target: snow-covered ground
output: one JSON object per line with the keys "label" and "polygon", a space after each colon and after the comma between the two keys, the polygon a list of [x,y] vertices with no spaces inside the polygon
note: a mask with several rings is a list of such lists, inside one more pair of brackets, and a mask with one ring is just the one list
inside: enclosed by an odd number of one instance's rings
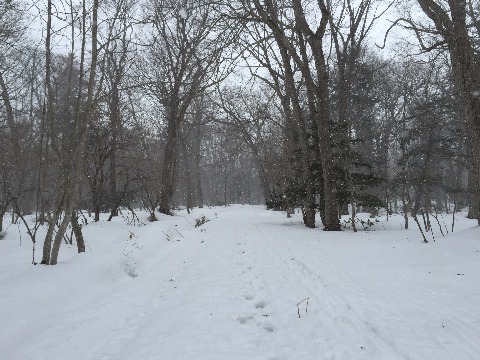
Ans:
{"label": "snow-covered ground", "polygon": [[[83,228],[88,247],[86,254],[76,254],[75,246],[62,245],[59,265],[52,266],[31,265],[31,243],[21,227],[10,226],[4,239],[0,241],[0,360],[136,360],[337,359],[420,359],[480,359],[480,229],[473,222],[457,215],[456,231],[444,237],[436,229],[434,242],[424,244],[412,220],[410,230],[402,229],[403,217],[380,218],[371,231],[329,233],[303,227],[299,213],[289,220],[283,213],[267,211],[262,207],[236,205],[225,208],[196,209],[189,215],[181,211],[173,217],[161,216],[160,221],[142,226],[129,225],[121,217],[112,222],[91,223]],[[195,219],[204,215],[211,221],[195,229]],[[37,247],[37,262],[41,255],[41,243]],[[144,220],[148,214],[139,213]]]}

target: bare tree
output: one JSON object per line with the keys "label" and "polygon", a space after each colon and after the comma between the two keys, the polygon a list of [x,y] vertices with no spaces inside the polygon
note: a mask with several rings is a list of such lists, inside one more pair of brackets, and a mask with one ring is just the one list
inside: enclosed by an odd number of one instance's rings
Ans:
{"label": "bare tree", "polygon": [[12,79],[19,77],[19,73],[22,69],[12,65],[17,61],[15,52],[12,49],[17,41],[21,41],[24,26],[23,24],[24,12],[17,1],[2,1],[0,3],[0,81],[1,107],[4,110],[5,124],[1,121],[0,126],[2,137],[3,156],[10,155],[4,158],[2,164],[0,197],[2,199],[0,207],[0,223],[3,219],[3,216],[10,205],[18,204],[20,196],[23,190],[23,186],[25,171],[27,167],[22,158],[23,151],[21,137],[22,136],[21,125],[16,117],[14,106],[11,96],[11,87],[14,87],[14,83],[9,83],[8,76]]}
{"label": "bare tree", "polygon": [[[323,45],[329,19],[331,15],[324,0],[319,0],[316,5],[312,3],[306,4],[299,0],[294,0],[287,2],[268,0],[262,1],[256,0],[252,3],[242,2],[243,17],[247,20],[262,23],[269,29],[270,36],[274,39],[281,55],[284,71],[290,70],[292,61],[298,68],[304,81],[306,102],[309,116],[315,121],[315,134],[314,138],[318,138],[319,151],[322,168],[323,186],[323,206],[324,214],[322,218],[325,230],[340,230],[340,225],[338,217],[337,194],[332,147],[332,131],[330,121],[329,86],[329,75]],[[314,224],[315,205],[311,195],[307,201],[307,217],[312,218]],[[315,11],[319,16],[320,20],[315,24],[307,20],[306,11],[307,6],[311,6],[307,11]],[[295,98],[297,90],[290,80],[285,89],[290,100]],[[295,117],[300,119],[301,108],[294,104],[291,108]],[[311,218],[307,223],[312,224]]]}
{"label": "bare tree", "polygon": [[[474,209],[473,214],[477,217],[480,225],[480,57],[475,52],[475,46],[469,28],[473,28],[467,22],[467,1],[417,0],[424,12],[434,24],[436,31],[442,40],[434,44],[435,47],[445,43],[449,51],[455,85],[461,101],[467,122],[471,157],[474,171],[475,187],[474,204],[471,204]],[[480,37],[478,19],[474,19],[475,38]],[[473,13],[473,5],[470,1],[469,10]],[[425,50],[430,50],[424,47]]]}
{"label": "bare tree", "polygon": [[108,177],[109,185],[110,219],[118,214],[118,207],[120,204],[120,198],[117,189],[119,186],[117,179],[118,166],[117,162],[118,150],[118,144],[123,125],[122,118],[124,117],[122,113],[122,96],[125,88],[138,86],[138,84],[132,84],[128,83],[128,69],[132,64],[135,49],[132,45],[132,41],[133,33],[132,28],[135,23],[133,18],[136,8],[136,0],[122,0],[112,2],[111,14],[112,19],[119,19],[119,21],[111,20],[111,39],[107,39],[109,44],[105,67],[106,85],[108,89],[107,97],[110,127],[109,156],[109,166]]}
{"label": "bare tree", "polygon": [[[363,0],[356,2],[345,0],[341,3],[337,4],[327,1],[328,10],[331,15],[329,19],[329,25],[335,56],[336,80],[336,107],[335,154],[338,158],[337,162],[341,168],[343,181],[339,181],[339,193],[347,194],[352,209],[351,218],[352,227],[356,233],[355,221],[357,201],[354,188],[354,156],[352,147],[354,129],[353,120],[359,114],[353,114],[352,110],[353,84],[358,82],[360,77],[359,70],[359,63],[366,38],[375,23],[383,13],[377,14],[375,7],[375,0]],[[338,206],[346,208],[341,210],[344,214],[348,214],[347,199],[342,199]]]}
{"label": "bare tree", "polygon": [[221,31],[218,27],[220,19],[214,3],[208,2],[163,0],[150,3],[150,18],[154,27],[153,42],[150,51],[150,64],[153,75],[149,74],[152,86],[150,90],[155,99],[163,106],[166,131],[166,141],[162,171],[160,212],[170,215],[175,186],[178,139],[180,127],[185,118],[185,114],[195,98],[199,97],[204,91],[222,79],[221,70],[222,55],[230,40],[229,30]]}
{"label": "bare tree", "polygon": [[[46,76],[47,96],[46,117],[48,126],[51,133],[50,137],[53,149],[60,160],[59,179],[60,184],[56,190],[54,210],[48,221],[48,229],[44,243],[42,263],[48,265],[56,265],[60,246],[75,209],[79,190],[83,159],[89,125],[93,114],[94,106],[96,71],[98,56],[97,38],[98,28],[98,10],[99,4],[98,0],[94,0],[91,12],[91,32],[90,36],[91,42],[90,65],[85,98],[83,96],[83,75],[87,42],[86,24],[87,10],[85,0],[82,4],[82,29],[81,56],[79,72],[80,76],[77,101],[75,105],[75,110],[71,119],[71,132],[69,140],[55,132],[54,95],[51,76],[51,47],[52,25],[52,2],[48,0],[47,12],[46,51],[47,58],[46,65]],[[83,237],[79,237],[77,242],[79,253],[86,250],[82,243]],[[76,232],[80,235],[80,228]],[[83,98],[85,103],[80,103]],[[75,222],[71,224],[75,226]],[[56,228],[55,238],[54,232]]]}
{"label": "bare tree", "polygon": [[455,88],[462,106],[467,125],[469,145],[469,150],[472,166],[471,179],[473,194],[470,204],[470,217],[477,217],[480,225],[480,92],[480,62],[478,48],[478,40],[480,36],[478,22],[478,7],[471,1],[435,0],[416,0],[415,3],[419,5],[421,9],[431,22],[426,24],[419,20],[401,18],[394,22],[390,29],[399,24],[412,31],[416,35],[422,52],[428,52],[436,50],[446,50],[449,54]]}
{"label": "bare tree", "polygon": [[[220,100],[219,108],[223,110],[225,116],[215,119],[219,122],[232,128],[232,132],[237,133],[249,150],[255,161],[263,191],[264,196],[267,204],[272,201],[273,192],[275,192],[276,182],[281,178],[282,168],[275,164],[274,159],[278,160],[278,158],[272,158],[272,153],[279,153],[279,151],[270,151],[270,139],[272,133],[283,133],[283,126],[275,118],[274,111],[275,107],[271,95],[272,89],[251,90],[247,94],[247,89],[224,88],[219,92],[218,96]],[[281,138],[276,140],[281,147]]]}
{"label": "bare tree", "polygon": [[[321,175],[314,170],[319,168],[319,149],[315,118],[305,110],[305,83],[296,63],[292,62],[287,47],[277,45],[277,37],[273,37],[266,26],[251,9],[244,8],[245,14],[239,18],[246,20],[256,19],[247,23],[244,32],[248,35],[244,41],[248,53],[251,58],[244,57],[253,78],[258,79],[272,89],[280,102],[280,111],[284,117],[283,162],[285,164],[283,176],[279,177],[276,186],[264,194],[269,206],[276,208],[286,208],[288,216],[294,207],[300,206],[304,217],[304,225],[311,228],[315,227],[315,215],[316,211],[315,196],[316,192],[321,194],[320,214],[323,223],[325,219],[323,187],[319,179]],[[259,65],[268,72],[268,77],[258,71]],[[293,25],[284,25],[285,31]]]}

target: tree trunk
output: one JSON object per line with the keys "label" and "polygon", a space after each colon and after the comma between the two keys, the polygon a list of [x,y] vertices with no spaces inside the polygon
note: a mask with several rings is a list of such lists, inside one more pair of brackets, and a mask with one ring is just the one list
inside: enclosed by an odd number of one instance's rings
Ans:
{"label": "tree trunk", "polygon": [[320,154],[322,163],[325,198],[325,226],[324,230],[331,231],[337,231],[341,230],[338,215],[337,192],[336,185],[335,172],[333,164],[334,160],[332,156],[332,141],[330,125],[329,110],[328,75],[322,48],[317,48],[316,64],[319,87],[317,95],[317,119],[320,149]]}
{"label": "tree trunk", "polygon": [[186,205],[187,211],[190,215],[190,211],[193,207],[194,190],[192,177],[193,171],[191,168],[191,163],[190,158],[191,154],[187,145],[187,140],[182,135],[181,139],[181,143],[184,166],[184,178],[185,182],[184,186],[185,186],[184,198]]}
{"label": "tree trunk", "polygon": [[117,166],[116,162],[117,148],[117,139],[119,123],[120,122],[119,115],[119,102],[118,87],[116,86],[116,82],[114,82],[114,86],[112,90],[112,96],[110,110],[110,123],[112,131],[111,144],[109,183],[110,187],[110,205],[111,217],[118,216],[117,185],[117,174],[116,170]]}
{"label": "tree trunk", "polygon": [[12,149],[15,157],[14,162],[17,166],[21,153],[20,140],[19,136],[17,132],[17,127],[15,123],[15,118],[12,106],[11,105],[10,98],[6,84],[0,70],[0,88],[4,106],[6,114],[6,121],[11,133],[11,139]]}
{"label": "tree trunk", "polygon": [[[300,153],[301,172],[299,175],[305,187],[305,202],[303,210],[303,215],[304,225],[310,228],[315,228],[315,214],[316,210],[314,189],[313,185],[314,177],[312,173],[311,164],[317,161],[316,157],[317,149],[309,149],[309,138],[307,125],[310,121],[310,127],[314,127],[314,119],[312,113],[306,120],[302,112],[300,102],[295,84],[294,74],[290,62],[290,57],[284,43],[278,42],[283,45],[280,49],[285,73],[285,91],[286,95],[282,102],[283,109],[286,115],[287,121],[287,126],[290,125],[292,141],[298,137],[298,142]],[[312,92],[309,90],[310,102],[310,112],[316,111],[312,107]],[[315,135],[315,144],[312,146],[317,146],[318,139]],[[299,161],[292,158],[291,161]]]}
{"label": "tree trunk", "polygon": [[407,229],[409,228],[408,215],[408,210],[409,208],[407,200],[408,196],[407,197],[406,192],[409,190],[403,189],[402,192],[402,198],[404,217],[404,228]]}
{"label": "tree trunk", "polygon": [[225,166],[224,173],[224,206],[227,207],[227,166]]}
{"label": "tree trunk", "polygon": [[[416,196],[413,208],[411,208],[411,214],[420,232],[425,243],[429,243],[422,229],[422,227],[418,219],[418,211],[419,211],[422,198],[422,194],[421,190],[417,189],[416,190]],[[411,204],[412,202],[409,198],[409,203]]]}
{"label": "tree trunk", "polygon": [[478,219],[480,214],[479,206],[480,208],[479,199],[477,195],[477,185],[476,187],[478,181],[476,180],[477,176],[475,174],[475,169],[472,163],[468,168],[468,205],[469,205],[467,217],[471,219]]}
{"label": "tree trunk", "polygon": [[[332,155],[333,147],[332,131],[330,123],[329,82],[328,70],[326,64],[323,46],[323,38],[328,19],[331,15],[324,6],[324,4],[320,5],[322,13],[322,17],[318,28],[314,33],[310,28],[306,20],[302,4],[300,0],[293,0],[293,9],[296,21],[302,35],[310,46],[315,66],[316,74],[316,84],[313,78],[306,57],[303,57],[303,62],[298,64],[305,78],[305,82],[308,92],[315,94],[315,104],[316,112],[312,114],[316,120],[320,150],[320,155],[323,173],[323,182],[325,197],[325,225],[324,230],[329,231],[340,231],[341,229],[338,214],[337,191],[334,167],[334,159]],[[304,47],[300,38],[300,48],[305,53]]]}
{"label": "tree trunk", "polygon": [[352,197],[351,203],[352,211],[351,218],[352,224],[352,228],[356,234],[357,230],[355,221],[356,215],[356,206],[355,202]]}
{"label": "tree trunk", "polygon": [[201,180],[201,175],[200,168],[199,164],[196,164],[197,171],[196,182],[196,198],[197,204],[199,208],[203,208],[203,202],[204,204],[203,196]]}
{"label": "tree trunk", "polygon": [[50,265],[51,253],[52,245],[54,230],[56,226],[56,223],[59,217],[55,214],[49,219],[48,224],[48,228],[47,233],[45,237],[43,248],[43,253],[42,257],[41,264]]}
{"label": "tree trunk", "polygon": [[58,261],[58,257],[60,246],[62,242],[62,240],[72,216],[71,213],[66,213],[64,216],[55,236],[53,243],[50,261],[49,265],[56,265]]}
{"label": "tree trunk", "polygon": [[316,209],[315,200],[315,196],[313,188],[313,184],[311,183],[313,179],[308,179],[307,182],[308,180],[306,191],[306,201],[304,211],[304,225],[309,228],[315,228],[315,219]]}
{"label": "tree trunk", "polygon": [[94,221],[97,222],[100,220],[100,205],[96,204],[94,206]]}
{"label": "tree trunk", "polygon": [[172,115],[172,111],[170,108],[167,112],[167,133],[167,137],[164,155],[164,158],[162,170],[162,175],[161,194],[159,210],[162,214],[171,215],[172,213],[172,200],[175,189],[175,180],[177,133],[178,123],[176,117]]}
{"label": "tree trunk", "polygon": [[72,214],[71,222],[73,231],[75,235],[77,246],[78,253],[82,253],[86,251],[84,239],[82,232],[81,227],[78,222],[78,214],[75,210]]}

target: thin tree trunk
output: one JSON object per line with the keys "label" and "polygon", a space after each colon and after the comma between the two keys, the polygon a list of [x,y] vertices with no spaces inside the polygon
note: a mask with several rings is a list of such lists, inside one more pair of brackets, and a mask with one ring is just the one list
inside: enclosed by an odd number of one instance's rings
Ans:
{"label": "thin tree trunk", "polygon": [[[414,205],[412,209],[411,210],[411,214],[414,220],[418,227],[419,231],[420,231],[424,242],[428,244],[428,240],[426,238],[425,234],[419,221],[417,215],[420,207],[422,196],[421,190],[417,188],[416,193],[416,197]],[[410,204],[412,203],[410,199],[408,199]]]}
{"label": "thin tree trunk", "polygon": [[224,172],[224,206],[227,207],[227,167],[225,167]]}
{"label": "thin tree trunk", "polygon": [[112,96],[110,110],[110,124],[112,131],[111,143],[110,164],[109,182],[110,188],[110,209],[111,213],[110,216],[113,217],[118,216],[117,185],[117,164],[116,160],[117,154],[117,143],[118,129],[120,120],[119,107],[119,99],[118,88],[116,78],[112,90]]}
{"label": "thin tree trunk", "polygon": [[200,167],[198,163],[196,166],[197,167],[196,186],[196,195],[197,203],[199,208],[203,208],[204,204],[203,206],[204,201],[203,198],[203,194],[201,180],[201,176]]}
{"label": "thin tree trunk", "polygon": [[409,198],[409,196],[407,194],[408,190],[404,187],[402,190],[402,198],[404,217],[404,228],[407,229],[409,228],[408,213],[409,206],[408,205],[407,198]]}
{"label": "thin tree trunk", "polygon": [[75,235],[77,246],[78,253],[82,253],[86,251],[85,243],[81,228],[81,227],[78,222],[78,214],[75,210],[72,214],[71,222],[73,231]]}
{"label": "thin tree trunk", "polygon": [[355,224],[356,212],[356,206],[355,202],[352,197],[351,203],[352,211],[351,217],[352,225],[352,229],[355,231],[353,232],[357,232],[356,223]]}
{"label": "thin tree trunk", "polygon": [[49,265],[56,265],[58,261],[58,257],[60,246],[62,242],[63,237],[71,220],[72,215],[68,213],[67,212],[64,216],[55,236],[53,243],[51,256]]}
{"label": "thin tree trunk", "polygon": [[[1,71],[0,72],[0,88],[6,114],[6,121],[12,135],[12,143],[14,147],[14,151],[19,151],[20,147],[18,141],[19,141],[18,137],[16,133],[16,128],[14,114],[9,95],[8,90]],[[18,157],[20,153],[13,154]]]}
{"label": "thin tree trunk", "polygon": [[454,230],[455,220],[455,216],[457,209],[457,203],[456,196],[454,193],[454,207],[452,213],[452,228],[451,226],[452,233]]}
{"label": "thin tree trunk", "polygon": [[45,237],[43,248],[43,252],[42,257],[41,264],[50,265],[51,253],[52,245],[54,230],[56,226],[56,224],[60,216],[60,211],[57,209],[52,215],[50,219],[48,221],[48,226],[47,233]]}

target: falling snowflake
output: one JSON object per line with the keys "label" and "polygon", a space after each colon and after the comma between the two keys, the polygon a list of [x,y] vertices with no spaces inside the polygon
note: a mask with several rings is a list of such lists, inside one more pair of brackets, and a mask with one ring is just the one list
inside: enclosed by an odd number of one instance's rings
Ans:
{"label": "falling snowflake", "polygon": [[480,90],[474,90],[473,92],[472,90],[472,95],[475,97],[480,97]]}
{"label": "falling snowflake", "polygon": [[183,19],[187,19],[187,13],[185,8],[181,8],[179,11],[179,16]]}

